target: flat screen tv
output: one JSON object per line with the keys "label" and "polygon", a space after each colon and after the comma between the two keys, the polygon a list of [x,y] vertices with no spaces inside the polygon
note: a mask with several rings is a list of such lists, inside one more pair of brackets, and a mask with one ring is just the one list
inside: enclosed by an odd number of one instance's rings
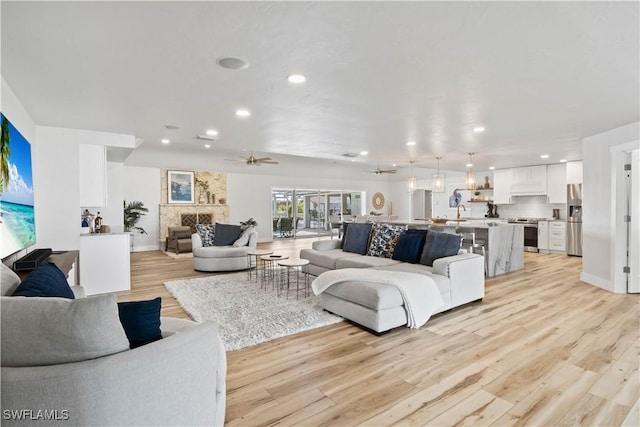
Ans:
{"label": "flat screen tv", "polygon": [[1,239],[0,258],[4,258],[36,243],[32,170],[31,145],[4,115],[0,113],[1,126],[0,143],[0,233]]}

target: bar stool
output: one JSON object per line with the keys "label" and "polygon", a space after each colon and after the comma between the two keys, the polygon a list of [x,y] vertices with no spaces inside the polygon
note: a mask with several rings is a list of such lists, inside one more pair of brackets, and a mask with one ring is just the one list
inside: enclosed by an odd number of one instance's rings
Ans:
{"label": "bar stool", "polygon": [[465,246],[468,253],[473,253],[480,254],[484,257],[485,267],[485,275],[487,270],[486,265],[486,252],[484,244],[477,243],[475,229],[468,227],[460,227],[460,226],[456,228],[456,233],[462,237],[461,244],[461,248],[465,248]]}

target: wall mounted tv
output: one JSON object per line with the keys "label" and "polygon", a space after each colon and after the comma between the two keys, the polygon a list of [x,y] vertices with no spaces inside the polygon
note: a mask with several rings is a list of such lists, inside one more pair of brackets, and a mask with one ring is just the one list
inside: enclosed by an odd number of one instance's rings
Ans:
{"label": "wall mounted tv", "polygon": [[31,153],[31,145],[4,115],[0,113],[1,126],[0,143],[0,233],[1,239],[0,258],[4,258],[27,247],[35,244],[36,240],[35,229],[34,206]]}

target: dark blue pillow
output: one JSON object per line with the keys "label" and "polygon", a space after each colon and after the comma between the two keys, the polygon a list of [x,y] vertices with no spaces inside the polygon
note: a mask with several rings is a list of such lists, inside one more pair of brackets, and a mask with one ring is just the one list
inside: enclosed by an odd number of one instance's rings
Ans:
{"label": "dark blue pillow", "polygon": [[405,233],[406,234],[415,234],[423,236],[426,240],[426,236],[429,230],[425,229],[407,229]]}
{"label": "dark blue pillow", "polygon": [[240,236],[242,232],[240,225],[223,224],[217,223],[215,225],[215,231],[213,245],[216,246],[228,246],[233,244]]}
{"label": "dark blue pillow", "polygon": [[54,263],[46,262],[39,266],[26,277],[15,290],[12,296],[37,297],[58,297],[71,299],[75,299],[73,292],[70,287],[64,274]]}
{"label": "dark blue pillow", "polygon": [[125,302],[118,303],[119,318],[132,349],[161,339],[160,320],[161,302],[161,298],[159,297],[152,300],[143,301]]}
{"label": "dark blue pillow", "polygon": [[405,262],[413,263],[417,263],[420,258],[425,241],[426,235],[413,233],[408,233],[400,236],[396,244],[392,257],[392,259]]}
{"label": "dark blue pillow", "polygon": [[373,224],[369,223],[351,223],[346,230],[344,243],[342,249],[346,252],[350,252],[365,255],[367,251],[371,232]]}
{"label": "dark blue pillow", "polygon": [[430,230],[427,234],[424,248],[419,263],[428,266],[432,266],[435,259],[459,254],[461,240],[461,236],[453,234],[434,231]]}

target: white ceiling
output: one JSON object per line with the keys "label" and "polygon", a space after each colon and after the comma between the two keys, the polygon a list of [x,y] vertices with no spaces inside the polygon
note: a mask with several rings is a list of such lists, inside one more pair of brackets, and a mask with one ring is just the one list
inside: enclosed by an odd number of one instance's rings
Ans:
{"label": "white ceiling", "polygon": [[[38,124],[130,134],[144,140],[136,150],[136,157],[163,149],[167,155],[234,157],[246,149],[286,163],[300,156],[343,161],[342,153],[370,152],[353,167],[387,167],[394,162],[406,167],[410,159],[427,166],[435,166],[434,156],[442,156],[442,169],[463,170],[470,151],[475,153],[474,168],[480,170],[581,159],[581,139],[640,119],[639,2],[18,2],[2,1],[2,75]],[[218,66],[215,59],[225,56],[243,57],[251,66],[235,72]],[[219,131],[218,139],[208,151],[195,137],[211,127]],[[295,87],[285,79],[292,72],[306,75],[307,83]],[[239,106],[251,109],[252,117],[239,120],[234,113]],[[487,129],[480,135],[471,131],[477,125]],[[418,142],[412,149],[406,146],[408,139]],[[166,130],[165,125],[181,126],[179,130]],[[160,139],[169,138],[172,144],[162,145]],[[542,153],[551,155],[547,161],[539,159]]]}

